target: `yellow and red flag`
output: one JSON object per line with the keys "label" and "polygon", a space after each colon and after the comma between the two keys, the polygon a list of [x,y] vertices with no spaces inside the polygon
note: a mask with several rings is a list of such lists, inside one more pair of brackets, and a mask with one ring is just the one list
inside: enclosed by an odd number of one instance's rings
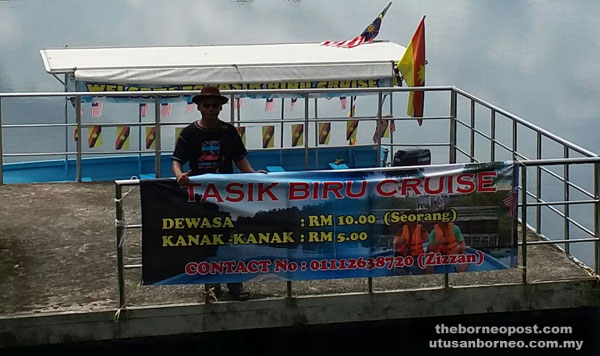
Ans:
{"label": "yellow and red flag", "polygon": [[[410,42],[401,60],[397,63],[397,67],[402,74],[403,77],[409,87],[425,86],[425,33],[424,16]],[[424,91],[410,91],[407,114],[413,117],[423,117],[424,95]],[[418,120],[420,126],[423,120]]]}
{"label": "yellow and red flag", "polygon": [[330,122],[327,122],[323,123],[319,123],[319,144],[325,144],[325,145],[329,144],[330,138],[330,134],[331,124]]}
{"label": "yellow and red flag", "polygon": [[155,142],[156,128],[154,127],[145,127],[146,134],[145,145],[146,149],[151,149],[155,148]]}
{"label": "yellow and red flag", "polygon": [[357,137],[357,129],[359,121],[360,120],[352,120],[346,122],[346,140],[349,141],[349,144],[352,145],[356,144],[357,140],[356,135]]}
{"label": "yellow and red flag", "polygon": [[274,146],[274,133],[275,127],[273,126],[263,126],[262,129],[262,134],[263,148],[273,148]]}
{"label": "yellow and red flag", "polygon": [[239,135],[244,145],[246,145],[246,127],[242,126],[238,126],[237,129]]}
{"label": "yellow and red flag", "polygon": [[125,150],[129,149],[130,138],[130,127],[128,126],[119,126],[116,128],[116,132],[115,149],[118,150]]}
{"label": "yellow and red flag", "polygon": [[294,147],[298,146],[303,145],[304,124],[293,124],[292,127],[292,146]]}
{"label": "yellow and red flag", "polygon": [[93,126],[89,126],[88,129],[88,144],[89,148],[100,147],[102,146],[102,137],[101,126],[95,125]]}

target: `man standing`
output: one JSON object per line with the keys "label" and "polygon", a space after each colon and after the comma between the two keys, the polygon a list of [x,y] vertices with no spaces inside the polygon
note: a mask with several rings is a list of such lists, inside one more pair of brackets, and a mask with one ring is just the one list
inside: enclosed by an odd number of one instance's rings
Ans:
{"label": "man standing", "polygon": [[[219,88],[208,86],[202,89],[200,94],[195,96],[192,100],[197,106],[201,114],[201,119],[194,122],[182,130],[176,142],[176,146],[172,158],[172,169],[178,184],[183,186],[188,184],[190,176],[208,173],[233,173],[233,163],[235,163],[239,170],[244,173],[261,172],[265,173],[265,171],[255,171],[246,158],[247,151],[235,127],[228,123],[221,121],[218,116],[222,109],[222,105],[227,103],[228,99],[220,94]],[[228,283],[229,292],[235,300],[249,300],[249,294],[243,287],[243,283]],[[219,284],[211,286],[216,295],[220,294],[221,289]],[[188,161],[190,166],[190,171],[184,172],[182,167]]]}

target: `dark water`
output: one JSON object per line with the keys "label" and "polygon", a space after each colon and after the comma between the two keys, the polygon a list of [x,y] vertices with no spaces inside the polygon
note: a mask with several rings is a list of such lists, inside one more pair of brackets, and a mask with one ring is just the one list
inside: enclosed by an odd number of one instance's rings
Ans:
{"label": "dark water", "polygon": [[[546,311],[474,315],[455,317],[426,318],[405,320],[390,320],[364,323],[306,326],[187,335],[168,336],[78,344],[67,344],[29,348],[4,350],[6,355],[16,354],[23,355],[216,355],[549,355],[599,355],[600,343],[597,330],[600,325],[600,310],[584,308]],[[543,341],[583,341],[581,350],[552,348],[534,349],[503,348],[497,347],[473,349],[442,349],[429,344],[444,341],[478,340],[482,341]],[[436,330],[451,326],[468,328],[480,326],[531,327],[536,325],[540,328],[546,326],[572,326],[572,334],[539,335],[525,334],[511,336],[486,334],[473,335],[437,334]]]}

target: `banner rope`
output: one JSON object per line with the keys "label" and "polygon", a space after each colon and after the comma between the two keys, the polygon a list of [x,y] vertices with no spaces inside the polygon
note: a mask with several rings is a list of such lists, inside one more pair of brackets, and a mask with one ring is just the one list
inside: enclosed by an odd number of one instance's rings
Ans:
{"label": "banner rope", "polygon": [[113,320],[116,323],[120,322],[119,321],[122,308],[118,308],[114,315]]}

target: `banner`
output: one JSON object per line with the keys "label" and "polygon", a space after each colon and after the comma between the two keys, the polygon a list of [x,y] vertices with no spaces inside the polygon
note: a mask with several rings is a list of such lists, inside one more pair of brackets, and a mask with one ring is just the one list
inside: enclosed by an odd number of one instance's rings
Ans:
{"label": "banner", "polygon": [[513,162],[492,162],[480,164],[464,164],[357,171],[287,172],[263,174],[209,174],[192,177],[189,186],[179,187],[173,179],[144,180],[140,181],[142,210],[142,276],[144,284],[173,284],[239,282],[273,280],[307,280],[495,270],[513,267],[517,264],[517,241],[513,229],[516,223],[516,200],[511,198],[516,193],[517,167]]}

